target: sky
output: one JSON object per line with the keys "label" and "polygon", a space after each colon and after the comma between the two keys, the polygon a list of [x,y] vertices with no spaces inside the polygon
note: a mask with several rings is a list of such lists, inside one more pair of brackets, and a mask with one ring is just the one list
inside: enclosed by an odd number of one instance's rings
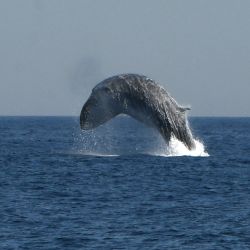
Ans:
{"label": "sky", "polygon": [[250,0],[140,0],[29,0],[0,0],[0,115],[79,115],[82,106],[90,94],[92,89],[97,83],[110,76],[122,73],[136,73],[143,74],[157,81],[182,105],[191,105],[190,116],[250,116]]}

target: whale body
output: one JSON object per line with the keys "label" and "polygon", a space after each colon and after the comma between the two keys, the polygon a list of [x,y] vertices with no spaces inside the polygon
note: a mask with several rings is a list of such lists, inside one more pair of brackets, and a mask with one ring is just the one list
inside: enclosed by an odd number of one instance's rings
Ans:
{"label": "whale body", "polygon": [[121,74],[106,79],[98,84],[94,87],[90,96],[82,108],[80,116],[80,123],[81,129],[86,130],[93,129],[106,122],[119,114],[126,114],[143,123],[158,130],[168,145],[171,136],[175,136],[179,140],[185,144],[188,149],[194,149],[195,145],[193,137],[189,127],[186,115],[186,111],[190,109],[180,106],[170,95],[164,88],[151,79],[143,75],[133,74]]}

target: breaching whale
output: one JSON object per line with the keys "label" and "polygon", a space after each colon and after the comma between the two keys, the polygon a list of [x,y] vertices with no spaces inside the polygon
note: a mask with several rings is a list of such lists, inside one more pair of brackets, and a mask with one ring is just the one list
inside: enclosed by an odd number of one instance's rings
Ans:
{"label": "breaching whale", "polygon": [[185,144],[190,150],[195,148],[194,140],[191,132],[189,128],[185,112],[191,108],[181,107],[170,95],[164,88],[151,79],[143,75],[133,74],[121,74],[106,79],[98,84],[94,87],[90,96],[82,108],[80,116],[80,123],[81,129],[86,130],[93,129],[104,123],[119,114],[126,114],[145,124],[158,130],[166,142],[168,144],[172,135]]}

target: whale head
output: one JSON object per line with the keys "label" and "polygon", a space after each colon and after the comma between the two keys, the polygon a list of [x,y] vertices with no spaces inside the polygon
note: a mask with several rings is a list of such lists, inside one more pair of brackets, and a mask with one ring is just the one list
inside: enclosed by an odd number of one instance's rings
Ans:
{"label": "whale head", "polygon": [[102,87],[98,88],[94,88],[90,96],[84,105],[81,111],[80,118],[80,123],[81,129],[86,130],[93,129],[106,122],[115,116],[120,113],[115,94],[111,92],[110,88],[106,87]]}

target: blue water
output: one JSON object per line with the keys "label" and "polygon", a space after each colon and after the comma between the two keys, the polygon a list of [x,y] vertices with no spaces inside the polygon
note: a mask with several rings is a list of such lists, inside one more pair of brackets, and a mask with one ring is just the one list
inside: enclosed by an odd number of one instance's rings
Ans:
{"label": "blue water", "polygon": [[92,132],[80,132],[77,117],[0,117],[0,249],[153,249],[250,249],[250,118],[190,118],[190,124],[196,137],[202,140],[209,157],[171,157],[157,156],[163,149],[162,141],[153,131],[127,117],[120,117]]}

